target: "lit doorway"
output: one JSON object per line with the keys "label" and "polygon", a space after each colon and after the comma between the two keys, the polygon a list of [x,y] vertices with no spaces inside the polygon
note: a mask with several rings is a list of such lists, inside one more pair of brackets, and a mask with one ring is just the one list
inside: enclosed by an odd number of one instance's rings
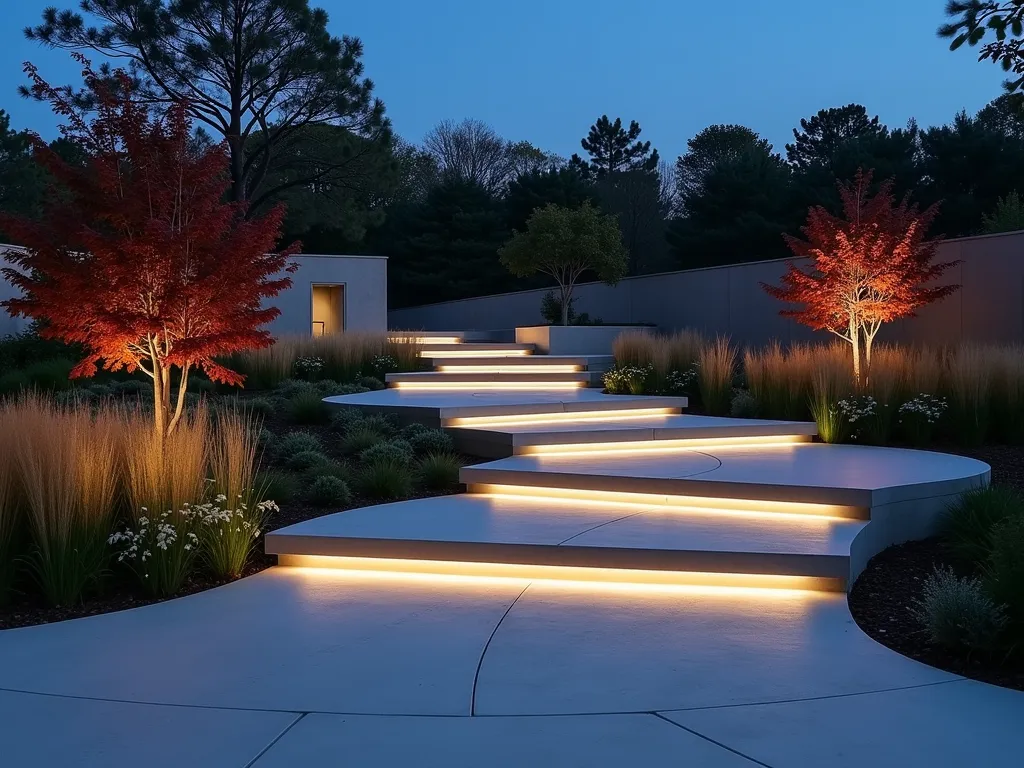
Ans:
{"label": "lit doorway", "polygon": [[311,298],[312,318],[312,336],[318,336],[342,332],[344,328],[344,285],[313,285]]}

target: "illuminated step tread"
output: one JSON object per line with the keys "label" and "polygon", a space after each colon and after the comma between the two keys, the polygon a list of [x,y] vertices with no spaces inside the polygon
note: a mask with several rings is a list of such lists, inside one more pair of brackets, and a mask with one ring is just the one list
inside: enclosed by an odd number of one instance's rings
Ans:
{"label": "illuminated step tread", "polygon": [[453,351],[461,353],[480,351],[532,353],[535,348],[533,344],[504,343],[500,342],[471,342],[449,343],[437,343],[428,341],[421,344],[421,357],[436,357],[445,352]]}
{"label": "illuminated step tread", "polygon": [[461,469],[461,481],[467,484],[495,484],[530,488],[547,487],[573,491],[623,492],[841,505],[865,514],[874,506],[912,500],[936,498],[987,482],[990,472],[988,465],[970,458],[919,451],[861,446],[802,443],[779,448],[751,447],[701,451],[681,449],[673,452],[602,455],[597,453],[569,456],[520,455]]}
{"label": "illuminated step tread", "polygon": [[[592,370],[599,369],[604,371],[613,361],[612,356],[573,356],[523,355],[497,358],[492,356],[482,357],[460,356],[456,357],[428,356],[424,355],[433,366],[501,366],[506,367],[531,366],[558,366],[573,365],[586,367]],[[474,345],[463,345],[470,350]]]}
{"label": "illuminated step tread", "polygon": [[755,513],[717,515],[714,510],[669,510],[641,506],[568,503],[549,499],[522,499],[473,494],[407,501],[320,517],[267,534],[266,551],[270,554],[411,559],[596,568],[766,574],[834,579],[838,589],[848,573],[850,544],[865,524],[857,521]]}
{"label": "illuminated step tread", "polygon": [[451,372],[427,371],[425,372],[391,373],[386,375],[386,383],[475,383],[479,382],[529,383],[542,384],[546,382],[590,382],[593,377],[592,373],[584,371],[561,372],[557,371],[501,372]]}

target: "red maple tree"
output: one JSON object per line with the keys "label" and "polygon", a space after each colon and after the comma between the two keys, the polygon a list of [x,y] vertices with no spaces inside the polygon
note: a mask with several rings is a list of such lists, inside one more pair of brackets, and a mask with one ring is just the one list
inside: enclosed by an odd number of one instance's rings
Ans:
{"label": "red maple tree", "polygon": [[873,173],[859,171],[852,182],[838,184],[843,214],[837,217],[820,206],[811,207],[803,233],[807,240],[784,236],[794,254],[811,259],[806,268],[790,262],[779,286],[762,284],[767,292],[780,300],[801,306],[780,312],[816,330],[828,330],[852,345],[854,378],[860,384],[862,345],[866,367],[870,371],[872,343],[884,323],[913,315],[918,308],[953,293],[959,285],[936,285],[932,283],[958,261],[934,263],[937,241],[926,236],[937,212],[936,204],[921,212],[907,197],[897,204],[894,200],[891,181],[883,182],[874,196],[868,195]]}
{"label": "red maple tree", "polygon": [[[154,382],[155,431],[159,440],[173,432],[182,415],[189,373],[201,368],[213,381],[240,385],[244,377],[218,363],[216,358],[243,349],[270,346],[274,341],[264,326],[280,313],[262,302],[292,284],[287,274],[297,267],[288,260],[298,247],[275,251],[284,211],[279,207],[262,216],[246,218],[244,204],[224,202],[230,182],[227,152],[223,146],[202,147],[194,140],[185,104],[178,103],[156,116],[133,94],[131,79],[121,70],[112,79],[98,75],[82,57],[86,86],[96,101],[96,114],[91,120],[74,104],[69,90],[50,87],[31,64],[25,66],[35,96],[50,103],[55,113],[66,121],[60,133],[84,150],[84,163],[67,163],[36,136],[33,140],[34,158],[56,181],[41,219],[1,216],[0,226],[25,246],[6,255],[12,266],[2,272],[23,294],[2,303],[11,314],[40,320],[40,335],[82,345],[88,352],[72,371],[72,377],[92,376],[98,369],[144,371]],[[172,385],[178,383],[176,402],[172,404]]]}

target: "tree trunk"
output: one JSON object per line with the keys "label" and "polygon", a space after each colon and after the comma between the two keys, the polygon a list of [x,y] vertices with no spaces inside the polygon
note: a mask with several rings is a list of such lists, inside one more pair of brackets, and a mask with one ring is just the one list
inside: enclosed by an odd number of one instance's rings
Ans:
{"label": "tree trunk", "polygon": [[162,445],[166,432],[168,415],[167,402],[169,395],[166,378],[163,369],[154,357],[152,360],[153,364],[154,408],[154,436],[158,445]]}
{"label": "tree trunk", "polygon": [[859,391],[861,383],[861,362],[860,347],[859,326],[855,323],[851,321],[850,326],[850,342],[852,346],[853,354],[853,368],[855,385]]}
{"label": "tree trunk", "polygon": [[561,310],[562,320],[561,324],[564,326],[569,326],[569,312],[572,287],[561,286]]}
{"label": "tree trunk", "polygon": [[169,435],[175,431],[180,421],[184,411],[184,406],[186,399],[189,366],[185,364],[182,368],[176,405],[173,416],[170,419],[165,432]]}

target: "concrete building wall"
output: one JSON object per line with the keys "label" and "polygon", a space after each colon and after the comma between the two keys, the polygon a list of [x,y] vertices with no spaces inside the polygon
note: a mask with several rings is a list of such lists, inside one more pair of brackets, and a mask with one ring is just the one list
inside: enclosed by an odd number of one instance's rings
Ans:
{"label": "concrete building wall", "polygon": [[281,315],[269,326],[273,334],[310,334],[312,325],[312,289],[314,285],[344,285],[343,304],[344,330],[373,330],[382,331],[387,329],[387,257],[337,255],[301,255],[294,258],[299,264],[299,270],[291,275],[293,286],[267,302],[281,309]]}
{"label": "concrete building wall", "polygon": [[[782,305],[762,290],[761,283],[777,284],[786,267],[786,259],[649,275],[626,279],[613,287],[591,282],[577,287],[576,309],[608,323],[650,323],[663,329],[698,328],[710,334],[727,333],[740,343],[759,344],[775,339],[785,342],[825,338],[779,314]],[[939,244],[937,260],[962,262],[948,271],[942,282],[960,284],[961,288],[945,300],[921,309],[918,317],[900,321],[882,331],[881,339],[894,341],[948,343],[962,341],[997,342],[1024,342],[1024,231],[951,240]],[[396,329],[437,330],[473,330],[496,329],[540,324],[540,301],[546,290],[542,289],[400,309],[389,312],[389,327]]]}
{"label": "concrete building wall", "polygon": [[[387,257],[363,256],[299,255],[294,260],[299,263],[299,270],[291,275],[293,286],[265,303],[278,307],[282,314],[269,327],[275,335],[290,333],[310,335],[312,320],[312,285],[344,285],[344,321],[346,330],[373,330],[382,331],[387,329]],[[6,311],[0,310],[0,337],[22,331],[29,324],[22,320],[11,318]],[[6,279],[0,278],[0,300],[14,297],[18,292]],[[11,246],[0,245],[0,254]]]}

